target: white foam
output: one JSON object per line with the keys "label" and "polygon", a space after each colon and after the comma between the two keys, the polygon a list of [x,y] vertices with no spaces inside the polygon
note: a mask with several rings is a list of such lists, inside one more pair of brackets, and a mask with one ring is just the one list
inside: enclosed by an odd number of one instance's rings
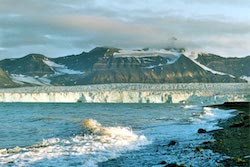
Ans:
{"label": "white foam", "polygon": [[222,128],[217,125],[218,120],[225,119],[227,119],[233,116],[232,112],[236,110],[224,110],[216,108],[208,107],[204,107],[202,112],[201,113],[201,114],[196,115],[196,119],[194,116],[193,121],[200,126],[200,128],[206,129],[208,131],[217,130]]}
{"label": "white foam", "polygon": [[[213,137],[210,133],[206,133],[202,134],[197,133],[198,129],[202,128],[208,131],[222,128],[217,126],[218,120],[227,118],[231,117],[234,110],[223,110],[215,108],[207,107],[202,108],[197,106],[185,106],[181,107],[186,110],[182,114],[189,116],[190,121],[187,124],[187,117],[185,116],[183,120],[179,120],[175,122],[169,121],[165,121],[165,123],[160,119],[162,125],[164,126],[159,126],[159,123],[152,127],[152,126],[145,130],[144,132],[151,140],[156,141],[157,145],[161,145],[157,148],[158,152],[153,154],[155,156],[147,158],[155,161],[154,164],[158,164],[163,160],[169,163],[184,164],[187,166],[206,166],[211,167],[221,165],[217,163],[227,158],[229,158],[220,154],[208,149],[203,149],[199,151],[195,151],[197,147],[202,147],[201,145],[203,142],[214,141]],[[165,145],[172,140],[177,141],[177,144],[169,147]],[[195,110],[185,109],[188,108],[192,108],[195,107]],[[187,112],[196,113],[191,115]],[[179,118],[179,115],[175,115]],[[150,165],[144,165],[147,166],[152,166]]]}
{"label": "white foam", "polygon": [[213,110],[213,108],[209,107],[204,107],[203,110],[204,108],[203,112],[203,116],[214,117],[214,113],[212,112]]}
{"label": "white foam", "polygon": [[224,110],[216,108],[208,107],[204,107],[203,109],[203,113],[201,117],[206,118],[206,117],[211,120],[226,119],[227,119],[233,116],[232,112],[236,110],[231,109],[229,110]]}
{"label": "white foam", "polygon": [[190,109],[197,108],[199,106],[195,105],[186,105],[182,107],[185,109]]}
{"label": "white foam", "polygon": [[84,121],[84,128],[92,132],[83,136],[76,136],[69,139],[65,139],[53,138],[44,140],[40,143],[27,148],[19,148],[12,152],[5,150],[0,150],[0,165],[6,165],[9,163],[13,164],[13,166],[36,166],[37,164],[42,165],[55,164],[58,166],[68,166],[72,159],[76,159],[79,164],[78,166],[97,166],[97,162],[102,162],[112,158],[116,158],[126,151],[131,150],[138,149],[139,147],[150,143],[145,136],[136,134],[130,129],[126,127],[104,127],[99,123],[96,120],[91,119]]}

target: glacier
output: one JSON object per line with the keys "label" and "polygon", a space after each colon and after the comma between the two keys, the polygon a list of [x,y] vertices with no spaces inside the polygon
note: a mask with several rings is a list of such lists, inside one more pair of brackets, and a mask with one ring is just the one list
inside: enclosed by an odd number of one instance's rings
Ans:
{"label": "glacier", "polygon": [[229,101],[250,101],[250,84],[246,83],[198,83],[176,84],[138,84],[134,83],[132,84],[109,84],[74,86],[51,86],[29,87],[16,88],[0,89],[0,102],[56,102],[73,103],[77,102],[88,103],[190,103],[199,101],[201,103],[208,103],[206,102],[215,103]]}

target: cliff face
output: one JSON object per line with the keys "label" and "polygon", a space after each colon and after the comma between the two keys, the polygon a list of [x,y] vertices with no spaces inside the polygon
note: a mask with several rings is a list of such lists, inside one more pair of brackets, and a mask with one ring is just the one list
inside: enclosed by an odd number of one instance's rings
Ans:
{"label": "cliff face", "polygon": [[246,76],[250,76],[250,56],[249,56],[242,58],[224,58],[217,55],[211,54],[199,54],[197,59],[196,60],[202,64],[214,70],[226,73],[231,74],[237,77]]}

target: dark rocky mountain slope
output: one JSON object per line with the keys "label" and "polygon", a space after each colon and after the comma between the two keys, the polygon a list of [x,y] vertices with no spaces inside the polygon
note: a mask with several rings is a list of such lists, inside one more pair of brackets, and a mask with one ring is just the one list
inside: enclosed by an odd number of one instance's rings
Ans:
{"label": "dark rocky mountain slope", "polygon": [[[148,48],[136,50],[124,50],[115,48],[103,47],[98,47],[88,52],[83,52],[78,55],[73,55],[56,58],[49,58],[43,55],[37,54],[31,54],[22,58],[12,59],[7,59],[0,61],[0,67],[10,75],[9,79],[22,82],[23,86],[28,85],[72,85],[95,84],[122,83],[196,83],[194,82],[213,83],[246,82],[246,81],[238,77],[240,76],[249,74],[249,65],[248,58],[241,58],[233,60],[209,55],[199,55],[196,61],[186,56],[185,49],[176,49],[171,48],[163,49],[152,49]],[[197,61],[207,66],[209,68],[227,73],[225,74],[216,73],[197,63]],[[222,68],[217,67],[221,61],[223,66]],[[238,67],[240,72],[236,73]],[[232,71],[232,67],[236,68]],[[223,65],[224,62],[227,66]]]}
{"label": "dark rocky mountain slope", "polygon": [[54,74],[54,71],[43,61],[47,59],[48,58],[43,55],[39,54],[30,54],[26,56],[21,58],[15,59],[5,59],[1,61],[0,62],[0,67],[6,71],[11,74],[19,74],[31,76],[39,76],[39,77],[50,74]]}
{"label": "dark rocky mountain slope", "polygon": [[250,76],[250,56],[249,56],[242,58],[227,58],[221,57],[217,55],[211,54],[206,54],[202,53],[204,54],[199,54],[197,59],[196,60],[202,64],[214,70],[226,73],[231,74],[237,77],[244,76]]}
{"label": "dark rocky mountain slope", "polygon": [[18,84],[12,81],[12,80],[5,71],[1,68],[0,69],[0,88],[10,87],[14,87],[18,86]]}
{"label": "dark rocky mountain slope", "polygon": [[[213,82],[242,82],[242,79],[232,78],[229,76],[216,75],[210,72],[203,69],[191,61],[190,59],[183,55],[181,55],[179,59],[173,64],[162,64],[168,61],[161,57],[157,57],[151,58],[148,57],[146,58],[152,62],[140,63],[133,57],[129,62],[128,58],[114,58],[112,57],[105,60],[100,60],[94,64],[93,70],[90,74],[83,78],[77,81],[83,84],[90,84],[113,83],[187,83],[202,82],[206,83]],[[141,62],[144,60],[140,60]]]}
{"label": "dark rocky mountain slope", "polygon": [[75,70],[84,71],[89,70],[94,67],[93,66],[99,59],[105,55],[111,55],[115,52],[119,50],[114,48],[101,47],[97,47],[95,48],[89,52],[82,52],[81,54],[77,55],[73,55],[51,59],[55,62],[59,64],[62,64],[66,66],[71,69]]}

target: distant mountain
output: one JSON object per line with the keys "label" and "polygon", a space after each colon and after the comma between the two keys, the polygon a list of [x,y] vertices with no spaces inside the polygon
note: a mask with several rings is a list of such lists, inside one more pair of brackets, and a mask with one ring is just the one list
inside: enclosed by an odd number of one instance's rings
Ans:
{"label": "distant mountain", "polygon": [[94,67],[93,66],[99,59],[100,58],[104,56],[111,55],[115,52],[118,52],[119,49],[113,48],[99,47],[97,47],[95,48],[89,52],[82,52],[81,54],[77,55],[73,55],[52,59],[55,63],[62,64],[66,66],[71,69],[81,71],[85,71],[90,69]]}
{"label": "distant mountain", "polygon": [[12,80],[5,71],[1,68],[0,69],[0,88],[9,87],[14,87],[18,86],[18,84],[12,81]]}
{"label": "distant mountain", "polygon": [[250,56],[249,56],[242,58],[225,58],[217,55],[201,53],[202,54],[199,54],[196,60],[202,64],[214,70],[226,73],[231,74],[237,77],[246,76],[250,76]]}
{"label": "distant mountain", "polygon": [[[123,83],[188,83],[201,82],[205,83],[232,82],[247,82],[244,80],[239,78],[239,76],[248,75],[249,71],[244,69],[240,74],[235,75],[231,69],[222,71],[211,66],[207,66],[203,63],[206,59],[202,62],[200,54],[196,60],[189,57],[183,48],[178,49],[174,48],[156,49],[148,48],[133,50],[124,50],[115,48],[103,47],[98,47],[88,52],[83,52],[78,55],[73,55],[56,58],[49,58],[43,55],[37,54],[31,54],[22,58],[14,59],[7,59],[0,61],[0,67],[10,75],[10,79],[24,86],[29,85],[71,85],[94,84]],[[236,69],[238,66],[237,62],[232,61],[231,63]],[[227,62],[227,57],[223,59]]]}
{"label": "distant mountain", "polygon": [[39,54],[30,54],[26,56],[21,58],[15,59],[5,59],[1,61],[0,62],[0,67],[6,71],[11,74],[19,74],[31,76],[39,76],[39,77],[50,74],[54,74],[54,71],[43,61],[47,59],[49,59],[43,55]]}
{"label": "distant mountain", "polygon": [[128,57],[120,57],[118,58],[112,57],[100,59],[99,61],[94,64],[92,72],[87,76],[76,81],[81,84],[90,84],[113,83],[179,83],[208,82],[243,82],[239,79],[233,78],[229,76],[220,75],[216,75],[212,73],[201,68],[201,67],[194,63],[190,59],[183,55],[180,55],[176,61],[171,63],[170,59],[166,57],[162,57],[158,56],[154,57],[144,57],[140,58]]}

